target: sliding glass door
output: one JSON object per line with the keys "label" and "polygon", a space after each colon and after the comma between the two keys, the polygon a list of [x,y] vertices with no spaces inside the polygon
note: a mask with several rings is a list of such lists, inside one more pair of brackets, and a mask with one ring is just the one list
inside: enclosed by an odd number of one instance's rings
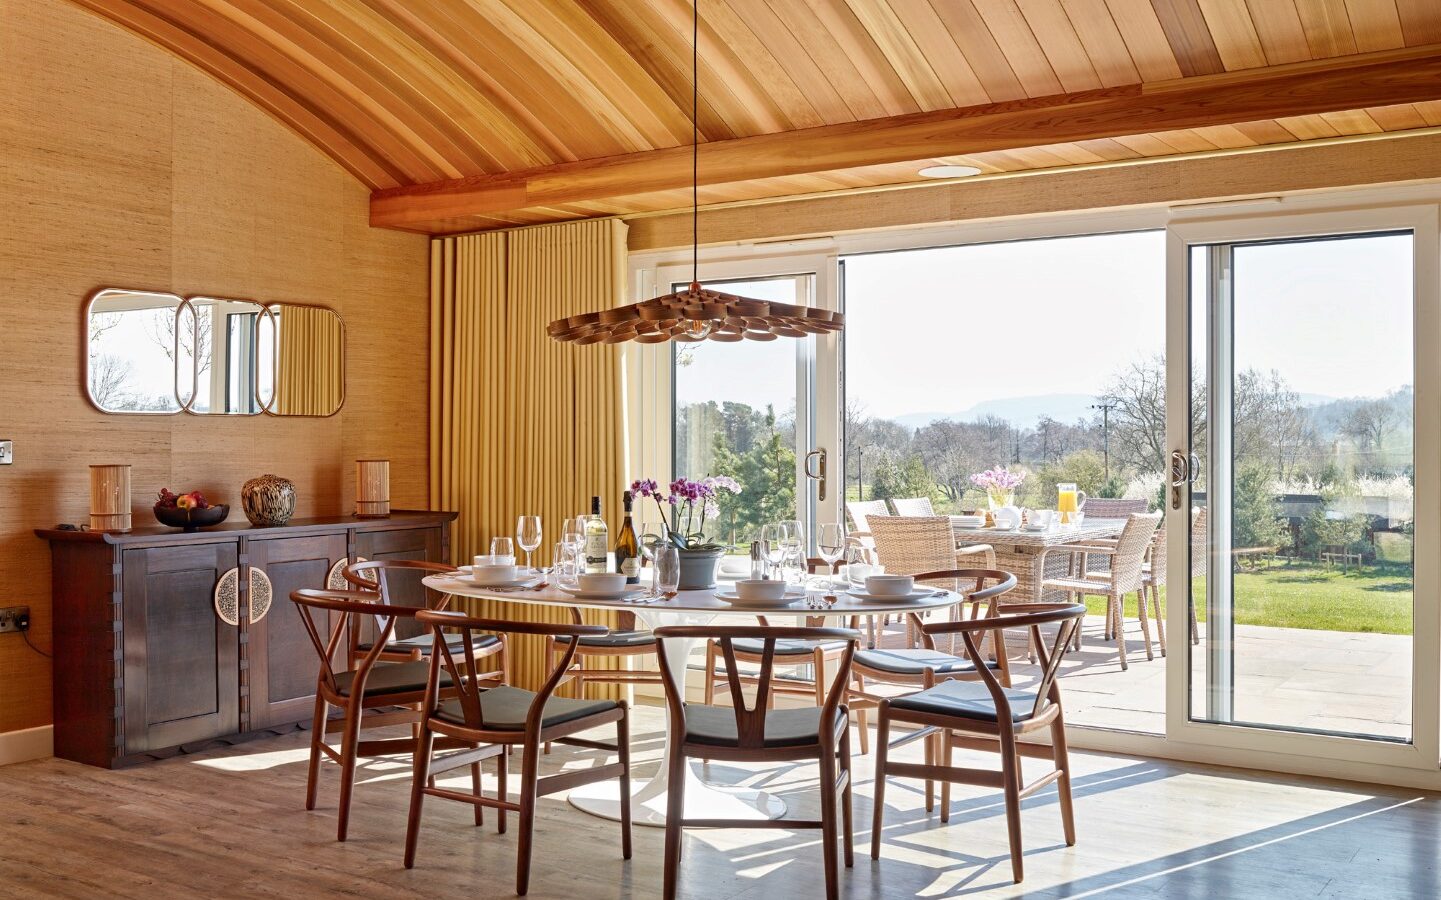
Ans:
{"label": "sliding glass door", "polygon": [[[1172,647],[1186,648],[1170,660],[1169,735],[1233,746],[1435,768],[1437,652],[1434,563],[1416,555],[1417,536],[1434,535],[1434,513],[1421,500],[1435,489],[1431,469],[1416,466],[1418,454],[1435,449],[1428,418],[1418,419],[1417,387],[1435,364],[1416,355],[1418,329],[1434,324],[1434,310],[1418,301],[1418,272],[1435,268],[1434,222],[1405,209],[1329,216],[1285,217],[1178,225],[1171,228],[1168,415],[1172,459],[1167,498],[1169,614]],[[1418,270],[1418,239],[1433,255]]]}

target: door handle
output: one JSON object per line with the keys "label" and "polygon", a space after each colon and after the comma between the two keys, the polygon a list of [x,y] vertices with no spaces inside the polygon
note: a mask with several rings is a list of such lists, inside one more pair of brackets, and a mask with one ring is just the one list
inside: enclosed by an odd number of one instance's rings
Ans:
{"label": "door handle", "polygon": [[1200,470],[1200,460],[1196,453],[1186,453],[1178,449],[1171,452],[1170,466],[1171,508],[1178,510],[1182,507],[1181,489],[1195,483],[1198,479]]}
{"label": "door handle", "polygon": [[[818,500],[824,502],[827,498],[827,451],[823,448],[816,448],[805,455],[804,472],[807,477],[818,481]],[[813,460],[817,464],[816,469],[811,468]]]}

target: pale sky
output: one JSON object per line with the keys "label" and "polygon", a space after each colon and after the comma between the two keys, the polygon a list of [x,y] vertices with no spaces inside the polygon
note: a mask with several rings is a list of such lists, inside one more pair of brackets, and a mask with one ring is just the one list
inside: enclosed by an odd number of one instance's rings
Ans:
{"label": "pale sky", "polygon": [[[920,412],[960,412],[984,401],[1049,394],[1096,394],[1103,391],[1113,371],[1130,360],[1163,352],[1165,311],[1165,236],[1156,231],[887,252],[846,258],[846,391],[870,416],[891,417]],[[1235,253],[1237,285],[1236,350],[1239,368],[1280,369],[1295,392],[1333,397],[1380,396],[1412,381],[1411,239],[1407,235],[1241,247]],[[757,406],[773,401],[781,411],[794,403],[796,341],[701,345],[676,382],[678,402],[728,398]],[[728,283],[728,291],[761,298],[795,302],[792,281]]]}

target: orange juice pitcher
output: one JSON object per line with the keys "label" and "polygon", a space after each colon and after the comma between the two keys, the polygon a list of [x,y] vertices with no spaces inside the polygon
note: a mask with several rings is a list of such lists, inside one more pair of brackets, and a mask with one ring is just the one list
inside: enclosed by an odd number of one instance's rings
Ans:
{"label": "orange juice pitcher", "polygon": [[1061,524],[1074,524],[1079,518],[1077,514],[1083,509],[1087,496],[1084,491],[1080,491],[1075,483],[1059,483],[1057,487],[1058,491],[1058,499],[1057,508]]}

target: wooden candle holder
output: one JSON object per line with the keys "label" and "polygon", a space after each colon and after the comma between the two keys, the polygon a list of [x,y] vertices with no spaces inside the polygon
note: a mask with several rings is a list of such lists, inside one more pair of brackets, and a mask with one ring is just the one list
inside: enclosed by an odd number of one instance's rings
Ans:
{"label": "wooden candle holder", "polygon": [[96,531],[119,532],[132,531],[131,491],[131,466],[127,464],[90,465],[90,503],[89,528]]}
{"label": "wooden candle holder", "polygon": [[389,460],[356,460],[356,495],[355,516],[361,518],[382,518],[390,516]]}

